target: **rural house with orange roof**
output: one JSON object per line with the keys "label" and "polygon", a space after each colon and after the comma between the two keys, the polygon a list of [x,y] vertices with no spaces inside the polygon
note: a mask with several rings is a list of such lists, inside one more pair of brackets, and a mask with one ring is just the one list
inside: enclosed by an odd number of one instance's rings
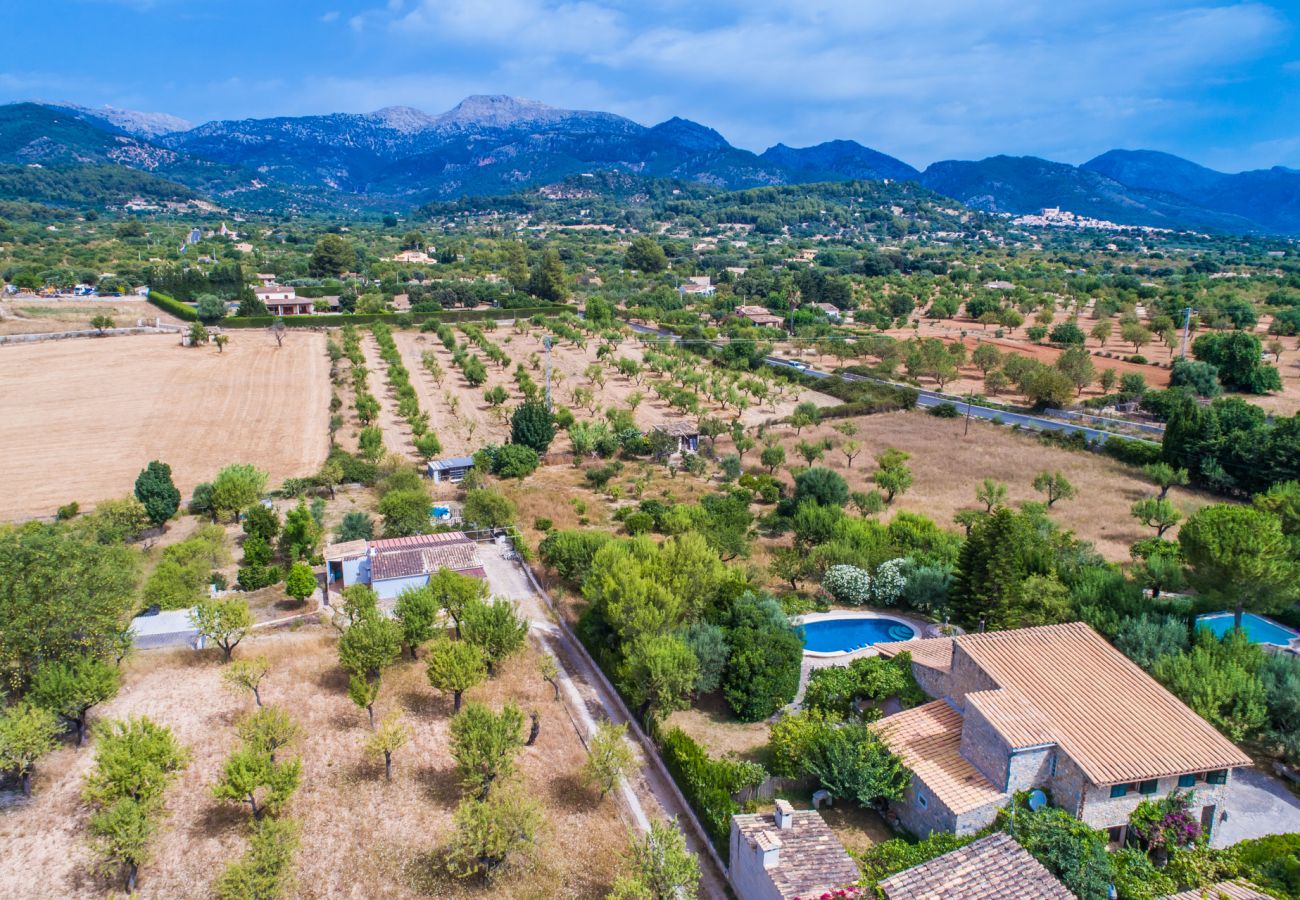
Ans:
{"label": "rural house with orange roof", "polygon": [[1049,793],[1053,802],[1092,827],[1107,830],[1113,843],[1123,843],[1129,817],[1140,801],[1180,790],[1193,792],[1192,809],[1199,812],[1202,829],[1211,836],[1235,768],[1251,764],[1249,757],[1084,623],[1074,623],[996,632],[878,644],[879,653],[888,657],[910,652],[914,676],[933,701],[880,720],[872,725],[914,775],[903,797],[890,808],[907,829],[923,836],[937,830],[969,835],[989,825],[1016,792],[1039,788]]}

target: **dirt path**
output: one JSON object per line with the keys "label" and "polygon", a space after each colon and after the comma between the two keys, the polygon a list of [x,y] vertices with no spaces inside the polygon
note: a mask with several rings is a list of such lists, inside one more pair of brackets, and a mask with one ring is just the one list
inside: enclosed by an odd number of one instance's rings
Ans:
{"label": "dirt path", "polygon": [[663,768],[657,754],[621,700],[599,672],[587,652],[565,627],[557,624],[553,609],[522,564],[505,558],[495,546],[480,546],[480,556],[494,592],[511,598],[536,632],[540,632],[571,677],[573,685],[591,717],[627,725],[634,748],[639,751],[642,765],[632,789],[641,798],[655,806],[663,819],[676,817],[691,850],[698,857],[701,873],[700,896],[714,900],[724,900],[729,896],[725,870],[718,861],[705,835],[696,827],[693,813],[681,798],[679,790]]}

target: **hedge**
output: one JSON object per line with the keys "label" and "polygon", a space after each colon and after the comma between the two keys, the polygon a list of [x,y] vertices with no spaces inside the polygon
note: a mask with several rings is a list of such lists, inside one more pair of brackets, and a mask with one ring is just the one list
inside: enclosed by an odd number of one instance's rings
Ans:
{"label": "hedge", "polygon": [[768,774],[757,764],[712,759],[707,751],[679,728],[674,728],[660,739],[660,745],[665,765],[699,818],[724,861],[728,855],[731,817],[742,810],[731,794],[762,783]]}
{"label": "hedge", "polygon": [[166,294],[151,289],[146,297],[147,301],[161,310],[184,321],[196,321],[198,317],[194,309],[188,305],[178,301]]}
{"label": "hedge", "polygon": [[[333,327],[348,324],[356,325],[384,322],[400,327],[405,323],[416,323],[432,320],[443,322],[459,322],[495,319],[512,319],[525,318],[537,315],[559,315],[573,310],[566,306],[546,306],[540,307],[447,310],[423,313],[320,314],[314,315],[285,316],[281,318],[286,327],[303,328]],[[220,323],[223,327],[236,328],[269,328],[277,319],[272,316],[236,317],[224,318]],[[190,319],[195,317],[191,309]]]}
{"label": "hedge", "polygon": [[1160,445],[1115,436],[1107,439],[1100,446],[1101,452],[1123,462],[1138,466],[1143,466],[1160,461],[1162,454],[1162,449]]}

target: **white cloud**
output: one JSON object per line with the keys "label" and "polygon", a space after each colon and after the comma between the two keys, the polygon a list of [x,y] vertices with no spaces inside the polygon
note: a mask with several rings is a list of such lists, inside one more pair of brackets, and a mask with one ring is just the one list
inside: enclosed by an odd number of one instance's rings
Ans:
{"label": "white cloud", "polygon": [[320,18],[321,23],[329,24],[338,20],[340,16],[340,12],[337,10],[326,11]]}

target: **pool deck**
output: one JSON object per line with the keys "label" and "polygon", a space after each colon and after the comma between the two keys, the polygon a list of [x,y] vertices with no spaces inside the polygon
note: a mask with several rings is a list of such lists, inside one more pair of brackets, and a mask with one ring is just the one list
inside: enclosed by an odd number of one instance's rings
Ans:
{"label": "pool deck", "polygon": [[[812,613],[791,617],[791,623],[797,626],[810,622],[857,618],[886,619],[903,623],[912,628],[917,638],[929,636],[928,630],[937,627],[936,623],[928,622],[891,611],[859,609],[836,609],[823,613]],[[800,707],[810,673],[815,669],[832,666],[846,666],[856,659],[877,655],[877,651],[873,645],[856,650],[827,653],[804,651],[801,667],[800,685],[796,696],[789,709]]]}

